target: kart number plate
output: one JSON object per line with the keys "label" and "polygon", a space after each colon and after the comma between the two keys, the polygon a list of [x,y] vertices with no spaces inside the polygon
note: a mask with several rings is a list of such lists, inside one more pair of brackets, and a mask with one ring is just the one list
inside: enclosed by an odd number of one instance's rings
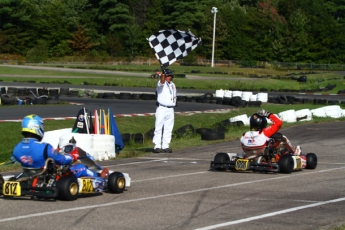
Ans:
{"label": "kart number plate", "polygon": [[94,192],[94,188],[93,186],[92,179],[80,179],[81,181],[81,191],[79,192],[84,193],[90,193]]}
{"label": "kart number plate", "polygon": [[21,196],[21,189],[20,182],[7,181],[5,182],[4,182],[2,190],[3,194],[3,195],[8,196]]}
{"label": "kart number plate", "polygon": [[237,159],[235,165],[235,169],[238,170],[247,170],[248,168],[248,164],[249,160],[243,159]]}
{"label": "kart number plate", "polygon": [[302,167],[302,161],[300,157],[296,157],[296,169],[301,169]]}

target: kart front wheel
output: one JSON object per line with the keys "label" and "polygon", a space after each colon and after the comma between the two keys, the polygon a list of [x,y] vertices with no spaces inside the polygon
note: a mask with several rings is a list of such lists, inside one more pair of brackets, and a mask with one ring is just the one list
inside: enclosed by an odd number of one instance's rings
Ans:
{"label": "kart front wheel", "polygon": [[291,155],[287,154],[288,155],[283,155],[280,159],[278,163],[280,169],[280,173],[284,173],[289,174],[293,171],[294,167],[294,161]]}
{"label": "kart front wheel", "polygon": [[312,153],[308,153],[306,156],[306,169],[315,169],[317,166],[317,158],[316,154]]}
{"label": "kart front wheel", "polygon": [[4,181],[4,179],[2,175],[0,173],[0,195],[2,195],[2,188]]}
{"label": "kart front wheel", "polygon": [[114,193],[122,193],[125,189],[125,178],[123,174],[119,172],[114,172],[110,174],[108,178],[108,188],[109,192]]}
{"label": "kart front wheel", "polygon": [[69,201],[76,200],[78,197],[78,192],[79,190],[78,185],[78,181],[74,174],[72,174],[70,175],[61,177],[58,181],[57,180],[56,186],[58,190],[58,195],[60,199]]}
{"label": "kart front wheel", "polygon": [[[228,163],[230,160],[230,158],[228,154],[226,153],[217,153],[214,158],[214,162],[217,163]],[[227,169],[225,168],[215,168],[215,170],[220,171],[224,171]]]}

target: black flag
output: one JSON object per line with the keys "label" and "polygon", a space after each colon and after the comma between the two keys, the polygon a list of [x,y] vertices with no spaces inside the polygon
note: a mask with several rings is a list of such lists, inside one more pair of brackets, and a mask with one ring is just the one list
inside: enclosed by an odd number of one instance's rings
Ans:
{"label": "black flag", "polygon": [[72,132],[75,133],[87,133],[87,127],[85,121],[85,112],[84,114],[85,109],[83,108],[81,108],[78,113],[76,117],[76,120],[73,127]]}

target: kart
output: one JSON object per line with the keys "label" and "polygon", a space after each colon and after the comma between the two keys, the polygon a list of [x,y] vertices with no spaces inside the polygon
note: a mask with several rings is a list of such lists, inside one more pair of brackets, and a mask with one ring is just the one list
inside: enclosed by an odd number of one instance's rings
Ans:
{"label": "kart", "polygon": [[[54,160],[51,158],[47,158],[43,169],[39,169],[23,168],[23,172],[16,176],[6,179],[0,174],[0,195],[7,197],[15,197],[30,196],[33,198],[42,199],[58,199],[71,201],[77,199],[80,194],[101,194],[105,191],[112,193],[122,193],[130,184],[131,179],[127,173],[125,173],[110,171],[108,175],[104,180],[98,177],[83,177],[77,178],[71,170],[71,165],[56,165]],[[97,164],[88,156],[86,152],[79,149],[79,158],[78,160],[92,170],[101,171],[101,167]],[[68,144],[61,148],[60,152],[68,153],[77,150],[76,144]]]}
{"label": "kart", "polygon": [[265,148],[251,149],[244,149],[244,153],[239,154],[235,153],[227,153],[221,152],[216,154],[213,161],[211,161],[210,166],[211,170],[222,171],[230,170],[231,171],[248,171],[265,172],[284,173],[289,174],[294,171],[298,171],[304,169],[315,169],[317,166],[317,157],[315,153],[310,153],[297,155],[289,148],[287,139],[282,133],[275,133],[270,139]]}

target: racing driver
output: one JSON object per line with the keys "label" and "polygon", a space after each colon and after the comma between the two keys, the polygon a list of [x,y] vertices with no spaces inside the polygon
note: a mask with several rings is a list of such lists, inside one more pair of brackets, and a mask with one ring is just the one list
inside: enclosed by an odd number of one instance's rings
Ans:
{"label": "racing driver", "polygon": [[[282,126],[282,122],[280,118],[276,115],[268,112],[263,109],[259,110],[250,117],[250,130],[243,134],[240,140],[244,151],[247,157],[255,157],[255,156],[263,153],[268,141]],[[291,152],[295,152],[295,154],[300,155],[302,151],[298,145],[295,150],[291,145],[288,139],[284,136],[283,136],[286,146]],[[267,117],[273,123],[267,128]]]}
{"label": "racing driver", "polygon": [[[64,155],[55,150],[51,144],[42,142],[41,141],[44,135],[44,123],[42,118],[34,114],[32,114],[25,117],[22,121],[22,134],[24,137],[21,142],[16,145],[13,151],[13,157],[20,163],[23,168],[33,170],[33,172],[40,170],[44,167],[46,159],[51,158],[55,161],[57,165],[66,165],[78,160],[79,156],[78,152],[72,152],[74,153]],[[85,165],[81,164],[76,164],[71,166],[71,170],[75,173],[76,177],[89,176],[93,176],[98,177],[97,173],[90,170]],[[101,173],[100,177],[104,178],[108,174],[109,170],[105,167]]]}

